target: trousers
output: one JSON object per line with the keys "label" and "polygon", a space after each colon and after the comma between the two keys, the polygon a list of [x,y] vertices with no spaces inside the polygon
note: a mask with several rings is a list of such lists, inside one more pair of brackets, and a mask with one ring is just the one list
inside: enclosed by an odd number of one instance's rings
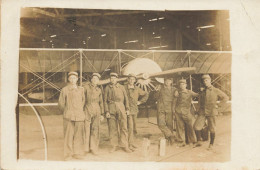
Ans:
{"label": "trousers", "polygon": [[96,115],[92,117],[91,116],[90,120],[85,120],[85,142],[84,149],[86,152],[93,151],[98,151],[99,142],[100,134],[100,129],[99,131],[100,125],[100,115]]}
{"label": "trousers", "polygon": [[187,114],[176,113],[176,121],[177,125],[176,130],[176,135],[177,141],[181,142],[185,142],[185,132],[186,130],[187,141],[192,143],[196,142],[196,138],[195,133],[193,127],[193,118],[192,114],[189,113]]}
{"label": "trousers", "polygon": [[169,138],[169,137],[173,136],[173,113],[169,111],[168,112],[164,111],[159,111],[157,115],[157,123],[159,128],[162,132],[164,134],[165,138]]}
{"label": "trousers", "polygon": [[205,123],[205,122],[207,118],[208,126],[210,133],[215,133],[216,129],[216,119],[215,121],[216,117],[215,119],[216,116],[206,116],[202,114],[198,116],[194,124],[194,130],[202,130],[203,127]]}
{"label": "trousers", "polygon": [[63,123],[64,129],[64,157],[75,155],[83,155],[84,153],[83,148],[84,150],[84,121],[69,121],[71,120],[64,119]]}
{"label": "trousers", "polygon": [[110,142],[113,147],[115,147],[118,145],[121,147],[128,147],[128,139],[127,122],[127,117],[126,113],[123,113],[118,109],[117,108],[115,113],[110,113],[110,117],[108,120],[109,130]]}

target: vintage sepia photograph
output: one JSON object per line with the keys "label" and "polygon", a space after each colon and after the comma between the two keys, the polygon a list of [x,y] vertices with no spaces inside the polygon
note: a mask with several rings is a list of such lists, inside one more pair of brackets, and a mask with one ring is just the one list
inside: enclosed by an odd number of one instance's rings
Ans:
{"label": "vintage sepia photograph", "polygon": [[17,160],[79,161],[84,162],[213,162],[225,163],[231,161],[231,137],[232,105],[231,80],[232,48],[230,40],[230,10],[133,10],[31,7],[22,7],[20,11],[19,70],[18,100],[16,110]]}

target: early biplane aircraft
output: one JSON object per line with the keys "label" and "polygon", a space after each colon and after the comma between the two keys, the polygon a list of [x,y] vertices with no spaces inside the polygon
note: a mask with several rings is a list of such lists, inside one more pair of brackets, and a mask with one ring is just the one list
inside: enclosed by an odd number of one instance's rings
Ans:
{"label": "early biplane aircraft", "polygon": [[172,50],[166,51],[159,50],[155,51],[147,50],[103,50],[81,49],[20,49],[20,71],[19,92],[23,95],[37,103],[41,102],[46,103],[56,103],[61,89],[67,84],[67,73],[72,70],[77,70],[79,73],[79,86],[89,81],[90,75],[94,72],[99,72],[102,76],[100,82],[101,88],[110,82],[109,77],[109,72],[117,72],[119,75],[118,83],[123,83],[127,80],[127,75],[131,73],[137,75],[137,80],[136,85],[146,91],[154,91],[158,85],[162,84],[165,77],[170,77],[176,80],[180,78],[189,78],[188,83],[190,89],[194,88],[195,91],[200,88],[200,75],[205,73],[210,74],[215,74],[213,82],[224,90],[229,93],[229,85],[220,81],[228,82],[230,74],[231,52],[201,51],[176,51]]}
{"label": "early biplane aircraft", "polygon": [[[154,61],[150,59],[146,58],[136,58],[131,61],[125,65],[122,69],[121,77],[118,80],[118,82],[123,82],[127,80],[127,75],[132,73],[133,74],[137,75],[137,80],[136,85],[146,91],[154,91],[156,88],[155,84],[162,83],[164,82],[164,78],[167,77],[171,77],[175,75],[185,75],[193,73],[197,69],[194,67],[186,67],[174,69],[171,69],[166,71],[162,71],[162,70],[158,64]],[[40,101],[51,99],[51,98],[55,96],[53,94],[53,90],[54,88],[59,90],[67,84],[65,82],[59,83],[51,83],[49,81],[45,87],[45,91],[44,92],[41,90],[35,91],[28,93],[28,98]],[[109,83],[111,79],[104,79],[99,82],[99,85],[105,85]],[[85,83],[87,82],[83,82],[83,84]]]}

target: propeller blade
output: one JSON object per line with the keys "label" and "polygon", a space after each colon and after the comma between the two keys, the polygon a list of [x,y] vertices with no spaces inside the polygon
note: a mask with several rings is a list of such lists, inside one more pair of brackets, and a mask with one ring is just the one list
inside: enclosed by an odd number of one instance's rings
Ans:
{"label": "propeller blade", "polygon": [[154,89],[156,89],[156,87],[151,83],[148,84]]}
{"label": "propeller blade", "polygon": [[151,84],[150,82],[147,86],[149,90],[150,89],[151,92],[152,90],[152,89],[150,85]]}
{"label": "propeller blade", "polygon": [[144,85],[144,91],[146,91],[147,93],[148,89],[147,91],[147,87],[148,86]]}
{"label": "propeller blade", "polygon": [[182,67],[184,68],[180,68],[164,71],[160,72],[151,74],[149,76],[150,78],[155,77],[162,77],[160,78],[166,77],[170,75],[177,74],[177,73],[180,74],[184,72],[187,73],[191,74],[195,72],[196,68],[194,67]]}
{"label": "propeller blade", "polygon": [[[106,80],[101,80],[99,81],[99,85],[103,85],[108,84],[110,83],[110,79],[104,79]],[[119,82],[127,80],[127,77],[121,77],[123,78],[118,78],[117,82]]]}

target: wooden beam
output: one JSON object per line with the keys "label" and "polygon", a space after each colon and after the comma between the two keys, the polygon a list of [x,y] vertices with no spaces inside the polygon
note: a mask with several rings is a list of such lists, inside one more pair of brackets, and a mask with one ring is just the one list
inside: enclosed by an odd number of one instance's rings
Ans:
{"label": "wooden beam", "polygon": [[142,13],[146,13],[146,11],[115,11],[111,12],[94,12],[82,14],[65,14],[58,17],[62,17],[65,18],[70,17],[86,17],[101,16],[106,16],[121,15],[136,14]]}
{"label": "wooden beam", "polygon": [[52,17],[56,17],[56,14],[49,12],[43,9],[38,8],[34,8],[33,7],[32,12],[34,12],[47,16]]}

